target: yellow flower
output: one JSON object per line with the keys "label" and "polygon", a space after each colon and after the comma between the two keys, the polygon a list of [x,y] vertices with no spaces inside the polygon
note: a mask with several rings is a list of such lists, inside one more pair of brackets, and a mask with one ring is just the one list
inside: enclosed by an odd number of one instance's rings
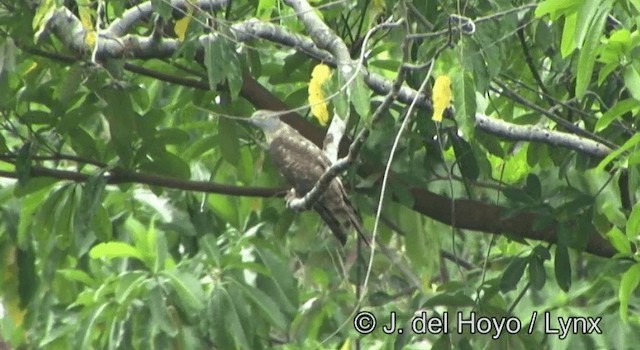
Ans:
{"label": "yellow flower", "polygon": [[451,81],[448,75],[441,75],[436,78],[432,93],[433,109],[433,113],[432,120],[438,122],[442,121],[444,112],[446,108],[450,106],[451,102]]}
{"label": "yellow flower", "polygon": [[309,82],[308,92],[309,96],[308,99],[311,109],[312,114],[315,116],[322,125],[326,125],[329,119],[328,105],[326,101],[326,97],[323,88],[323,84],[331,77],[331,70],[326,64],[319,64],[314,67],[311,75],[311,79]]}

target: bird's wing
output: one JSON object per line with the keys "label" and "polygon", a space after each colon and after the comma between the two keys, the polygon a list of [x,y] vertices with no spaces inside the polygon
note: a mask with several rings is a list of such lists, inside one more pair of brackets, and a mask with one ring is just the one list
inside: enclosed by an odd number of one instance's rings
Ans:
{"label": "bird's wing", "polygon": [[298,195],[302,196],[311,190],[319,178],[330,165],[329,161],[319,148],[292,128],[288,128],[279,133],[273,138],[269,147],[269,152],[274,163],[288,182],[295,188]]}
{"label": "bird's wing", "polygon": [[[285,178],[296,190],[298,196],[302,196],[311,190],[318,180],[330,165],[330,161],[324,154],[321,149],[292,129],[285,129],[272,139],[269,150],[272,160]],[[361,226],[358,216],[349,202],[339,178],[335,178],[321,197],[313,206],[340,242],[344,245],[352,224],[359,230]]]}

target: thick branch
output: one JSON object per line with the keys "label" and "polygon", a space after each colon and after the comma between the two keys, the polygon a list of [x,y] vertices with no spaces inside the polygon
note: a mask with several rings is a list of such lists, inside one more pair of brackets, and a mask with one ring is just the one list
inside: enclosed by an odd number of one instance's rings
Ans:
{"label": "thick branch", "polygon": [[[439,195],[422,188],[413,188],[411,192],[415,200],[413,209],[442,223],[450,225],[454,222],[457,228],[500,235],[506,233],[525,238],[554,243],[558,241],[557,227],[553,226],[540,230],[534,230],[535,224],[540,215],[529,212],[521,212],[514,215],[506,208],[466,199],[457,199],[453,200],[445,196]],[[584,250],[595,255],[608,258],[613,256],[616,252],[609,242],[603,238],[596,232],[584,232],[587,243]],[[452,218],[452,212],[456,214]]]}
{"label": "thick branch", "polygon": [[351,62],[349,50],[344,41],[331,30],[319,17],[306,0],[285,0],[286,3],[295,10],[297,16],[301,20],[310,36],[319,48],[329,51],[335,58],[339,64],[347,64]]}
{"label": "thick branch", "polygon": [[571,134],[552,130],[532,125],[518,125],[510,123],[478,113],[476,116],[476,127],[481,130],[491,134],[499,136],[505,139],[517,141],[528,141],[541,142],[546,144],[568,148],[583,153],[596,157],[602,158],[612,152],[612,149],[598,142]]}
{"label": "thick branch", "polygon": [[510,89],[506,84],[496,80],[495,82],[501,89],[500,93],[516,102],[525,106],[545,116],[560,125],[578,135],[588,138],[606,145],[611,148],[616,148],[617,146],[613,143],[577,126],[566,120],[542,108],[535,104],[530,102],[526,99]]}
{"label": "thick branch", "polygon": [[[148,1],[135,6],[124,12],[121,17],[112,22],[110,26],[105,31],[114,37],[121,37],[130,31],[138,23],[148,20],[154,11],[152,3]],[[170,0],[170,4],[173,9],[186,13],[188,6],[194,6],[203,11],[217,11],[223,9],[227,5],[227,0]]]}

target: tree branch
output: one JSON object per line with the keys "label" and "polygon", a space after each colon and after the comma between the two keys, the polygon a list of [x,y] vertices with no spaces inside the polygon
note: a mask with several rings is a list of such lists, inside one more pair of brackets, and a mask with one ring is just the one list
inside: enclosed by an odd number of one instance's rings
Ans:
{"label": "tree branch", "polygon": [[512,90],[505,84],[499,81],[494,81],[501,89],[500,93],[510,98],[514,101],[527,107],[545,116],[560,125],[576,134],[593,140],[603,144],[610,148],[615,149],[617,145],[575,125],[549,111],[548,111],[529,101]]}
{"label": "tree branch", "polygon": [[[152,2],[148,1],[137,5],[125,11],[120,18],[113,21],[105,31],[114,37],[120,37],[124,35],[134,28],[137,23],[148,20],[154,12]],[[186,14],[187,10],[189,6],[194,6],[203,11],[217,11],[223,9],[228,0],[169,0],[172,8]],[[167,2],[167,0],[162,1]]]}
{"label": "tree branch", "polygon": [[348,47],[341,38],[334,33],[319,17],[306,0],[285,0],[286,3],[295,10],[297,16],[301,20],[310,36],[317,46],[321,49],[329,51],[335,58],[339,65],[350,64],[352,63]]}
{"label": "tree branch", "polygon": [[[128,171],[120,169],[112,169],[104,177],[108,184],[136,183],[182,190],[221,194],[228,195],[269,198],[276,197],[283,197],[286,192],[286,188],[254,187],[244,187],[221,184],[208,181],[196,181],[184,180],[152,174],[138,173]],[[85,173],[41,167],[31,167],[28,177],[34,178],[43,177],[80,182],[85,182],[92,176]],[[0,177],[19,179],[18,172],[0,171]]]}
{"label": "tree branch", "polygon": [[[554,243],[558,242],[557,224],[541,230],[534,230],[535,224],[539,219],[539,214],[524,211],[514,214],[507,208],[467,199],[451,199],[422,188],[414,188],[410,190],[415,201],[413,209],[433,219],[448,225],[454,222],[457,228],[480,232],[502,235],[506,233],[519,237]],[[587,243],[584,251],[598,256],[610,258],[617,252],[608,241],[595,232],[583,232]],[[452,212],[455,212],[455,217],[452,217]],[[453,205],[455,211],[450,210]]]}
{"label": "tree branch", "polygon": [[614,150],[607,146],[598,142],[571,134],[552,130],[533,125],[518,125],[510,123],[478,113],[476,116],[476,126],[478,129],[493,135],[496,135],[505,139],[517,141],[528,141],[541,142],[550,145],[564,147],[599,158],[603,158]]}

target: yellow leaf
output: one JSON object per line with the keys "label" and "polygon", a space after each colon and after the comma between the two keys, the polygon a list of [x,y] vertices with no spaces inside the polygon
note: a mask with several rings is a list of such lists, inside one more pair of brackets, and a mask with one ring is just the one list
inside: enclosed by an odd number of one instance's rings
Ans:
{"label": "yellow leaf", "polygon": [[18,290],[18,273],[19,273],[16,261],[16,248],[8,248],[2,252],[5,256],[2,258],[3,264],[6,268],[3,272],[1,281],[3,285],[3,304],[6,314],[15,326],[21,326],[24,320],[26,310],[20,307],[20,298]]}
{"label": "yellow leaf", "polygon": [[179,41],[183,41],[186,35],[186,32],[189,24],[191,20],[191,15],[187,15],[181,19],[176,21],[174,28],[174,30],[177,36]]}
{"label": "yellow leaf", "polygon": [[38,66],[39,65],[35,62],[33,62],[25,71],[23,74],[24,75],[26,75],[37,68]]}
{"label": "yellow leaf", "polygon": [[52,14],[56,9],[57,4],[56,4],[55,0],[45,0],[40,3],[37,9],[33,18],[32,24],[32,28],[38,32],[42,30],[47,21],[46,21]]}
{"label": "yellow leaf", "polygon": [[385,8],[385,4],[384,0],[373,0],[373,8],[375,12],[375,13],[379,13],[383,12]]}
{"label": "yellow leaf", "polygon": [[343,344],[340,348],[340,350],[350,350],[351,348],[351,338],[347,338]]}
{"label": "yellow leaf", "polygon": [[433,113],[432,120],[438,122],[442,121],[445,109],[449,107],[451,103],[452,94],[451,91],[451,81],[448,75],[441,75],[436,78],[432,93],[433,109]]}
{"label": "yellow leaf", "polygon": [[96,37],[95,30],[93,22],[93,16],[89,1],[87,0],[77,0],[78,11],[82,26],[85,31],[85,44],[90,47],[92,47],[95,45]]}
{"label": "yellow leaf", "polygon": [[96,39],[96,35],[95,31],[90,31],[85,34],[85,44],[90,47],[92,47],[95,45]]}
{"label": "yellow leaf", "polygon": [[328,105],[326,101],[326,97],[323,88],[324,83],[331,77],[331,70],[327,65],[319,64],[314,67],[311,75],[311,79],[309,83],[308,92],[309,96],[308,99],[311,109],[312,114],[315,116],[322,125],[326,125],[329,119]]}

